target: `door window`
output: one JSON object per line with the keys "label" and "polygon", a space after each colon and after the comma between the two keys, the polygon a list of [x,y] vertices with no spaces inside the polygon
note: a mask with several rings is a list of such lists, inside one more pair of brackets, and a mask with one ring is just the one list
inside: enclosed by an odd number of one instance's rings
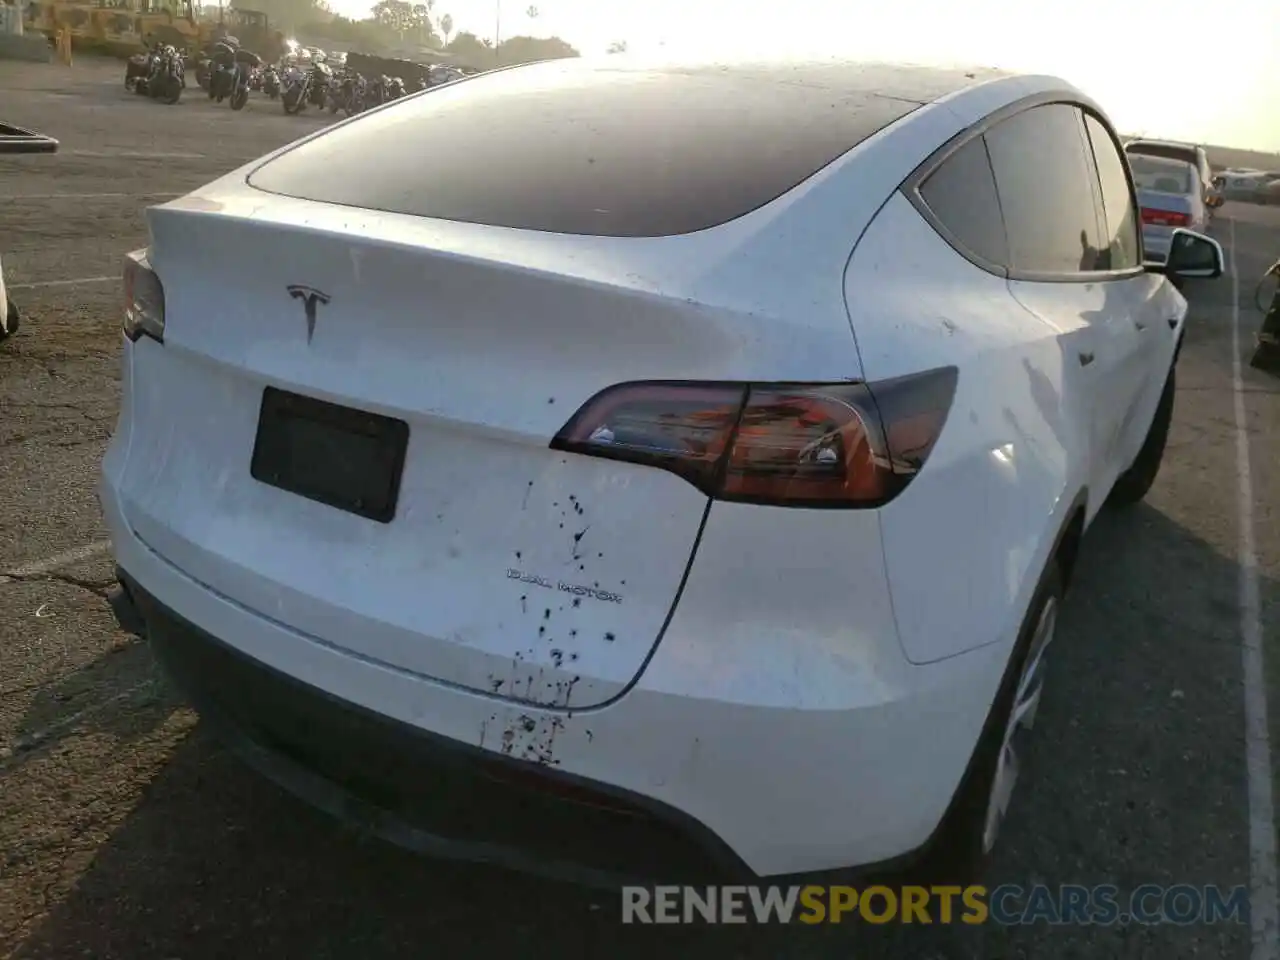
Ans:
{"label": "door window", "polygon": [[1096,183],[1078,108],[1067,104],[1049,104],[1029,109],[997,124],[985,135],[1007,233],[1012,271],[1021,274],[1059,277],[1105,269],[1107,244],[1103,238],[1095,196]]}

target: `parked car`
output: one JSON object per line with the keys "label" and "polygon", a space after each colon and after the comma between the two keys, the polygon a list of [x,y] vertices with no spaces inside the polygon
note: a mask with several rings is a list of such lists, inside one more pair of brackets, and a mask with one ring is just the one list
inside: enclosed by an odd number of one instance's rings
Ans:
{"label": "parked car", "polygon": [[1214,185],[1214,176],[1206,150],[1202,146],[1160,140],[1138,139],[1125,143],[1125,151],[1131,157],[1139,155],[1153,157],[1179,160],[1189,163],[1197,169],[1202,198],[1209,209],[1220,205],[1223,201],[1222,192]]}
{"label": "parked car", "polygon": [[1215,185],[1226,200],[1245,201],[1254,201],[1259,188],[1264,181],[1264,175],[1262,171],[1228,169],[1215,176]]}
{"label": "parked car", "polygon": [[[0,156],[23,154],[38,154],[53,153],[57,151],[59,144],[54,138],[0,121]],[[0,263],[0,342],[19,331],[20,314],[16,303],[8,298],[4,280],[2,263]]]}
{"label": "parked car", "polygon": [[1256,202],[1266,205],[1276,205],[1280,206],[1280,179],[1273,179],[1263,184],[1259,185],[1256,196]]}
{"label": "parked car", "polygon": [[1209,211],[1203,199],[1197,167],[1183,161],[1131,154],[1129,160],[1141,210],[1143,244],[1145,259],[1153,261],[1164,261],[1168,255],[1174,231],[1180,227],[1202,232],[1208,229]]}
{"label": "parked car", "polygon": [[307,138],[147,213],[151,246],[127,258],[120,418],[104,462],[100,494],[123,589],[113,599],[121,623],[142,624],[160,660],[208,723],[252,765],[323,808],[416,850],[576,878],[800,874],[894,858],[936,843],[959,863],[978,864],[995,843],[1019,772],[1020,736],[1034,721],[1064,593],[1084,556],[1079,541],[1104,506],[1142,500],[1161,467],[1188,304],[1168,278],[1220,276],[1222,247],[1200,233],[1176,231],[1166,264],[1143,266],[1139,209],[1120,142],[1101,107],[1064,81],[970,71],[845,64],[616,64],[573,59],[514,67],[403,100]]}

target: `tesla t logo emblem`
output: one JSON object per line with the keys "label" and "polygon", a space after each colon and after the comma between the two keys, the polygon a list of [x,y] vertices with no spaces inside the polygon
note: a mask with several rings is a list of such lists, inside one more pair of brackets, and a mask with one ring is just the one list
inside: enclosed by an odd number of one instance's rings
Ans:
{"label": "tesla t logo emblem", "polygon": [[316,323],[318,304],[327,304],[331,301],[329,295],[310,287],[299,285],[290,285],[287,289],[292,298],[302,301],[305,311],[307,330],[307,341],[309,345],[312,340]]}

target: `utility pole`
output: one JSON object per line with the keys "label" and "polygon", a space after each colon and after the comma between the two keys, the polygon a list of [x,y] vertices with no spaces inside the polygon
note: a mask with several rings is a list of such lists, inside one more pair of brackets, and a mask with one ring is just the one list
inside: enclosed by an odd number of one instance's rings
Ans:
{"label": "utility pole", "polygon": [[495,30],[494,43],[495,63],[500,64],[501,26],[501,10],[502,0],[495,0]]}

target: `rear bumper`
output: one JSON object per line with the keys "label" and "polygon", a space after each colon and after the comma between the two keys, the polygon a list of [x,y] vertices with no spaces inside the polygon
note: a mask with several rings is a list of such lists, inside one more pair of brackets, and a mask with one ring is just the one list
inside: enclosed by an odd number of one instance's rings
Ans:
{"label": "rear bumper", "polygon": [[735,855],[685,816],[660,804],[429,733],[346,702],[255,661],[189,623],[144,590],[123,571],[118,571],[121,589],[112,595],[112,607],[123,628],[146,635],[160,664],[219,739],[252,768],[309,803],[352,826],[407,848],[442,858],[482,862],[577,883],[610,887],[622,882],[702,882],[755,876]]}

